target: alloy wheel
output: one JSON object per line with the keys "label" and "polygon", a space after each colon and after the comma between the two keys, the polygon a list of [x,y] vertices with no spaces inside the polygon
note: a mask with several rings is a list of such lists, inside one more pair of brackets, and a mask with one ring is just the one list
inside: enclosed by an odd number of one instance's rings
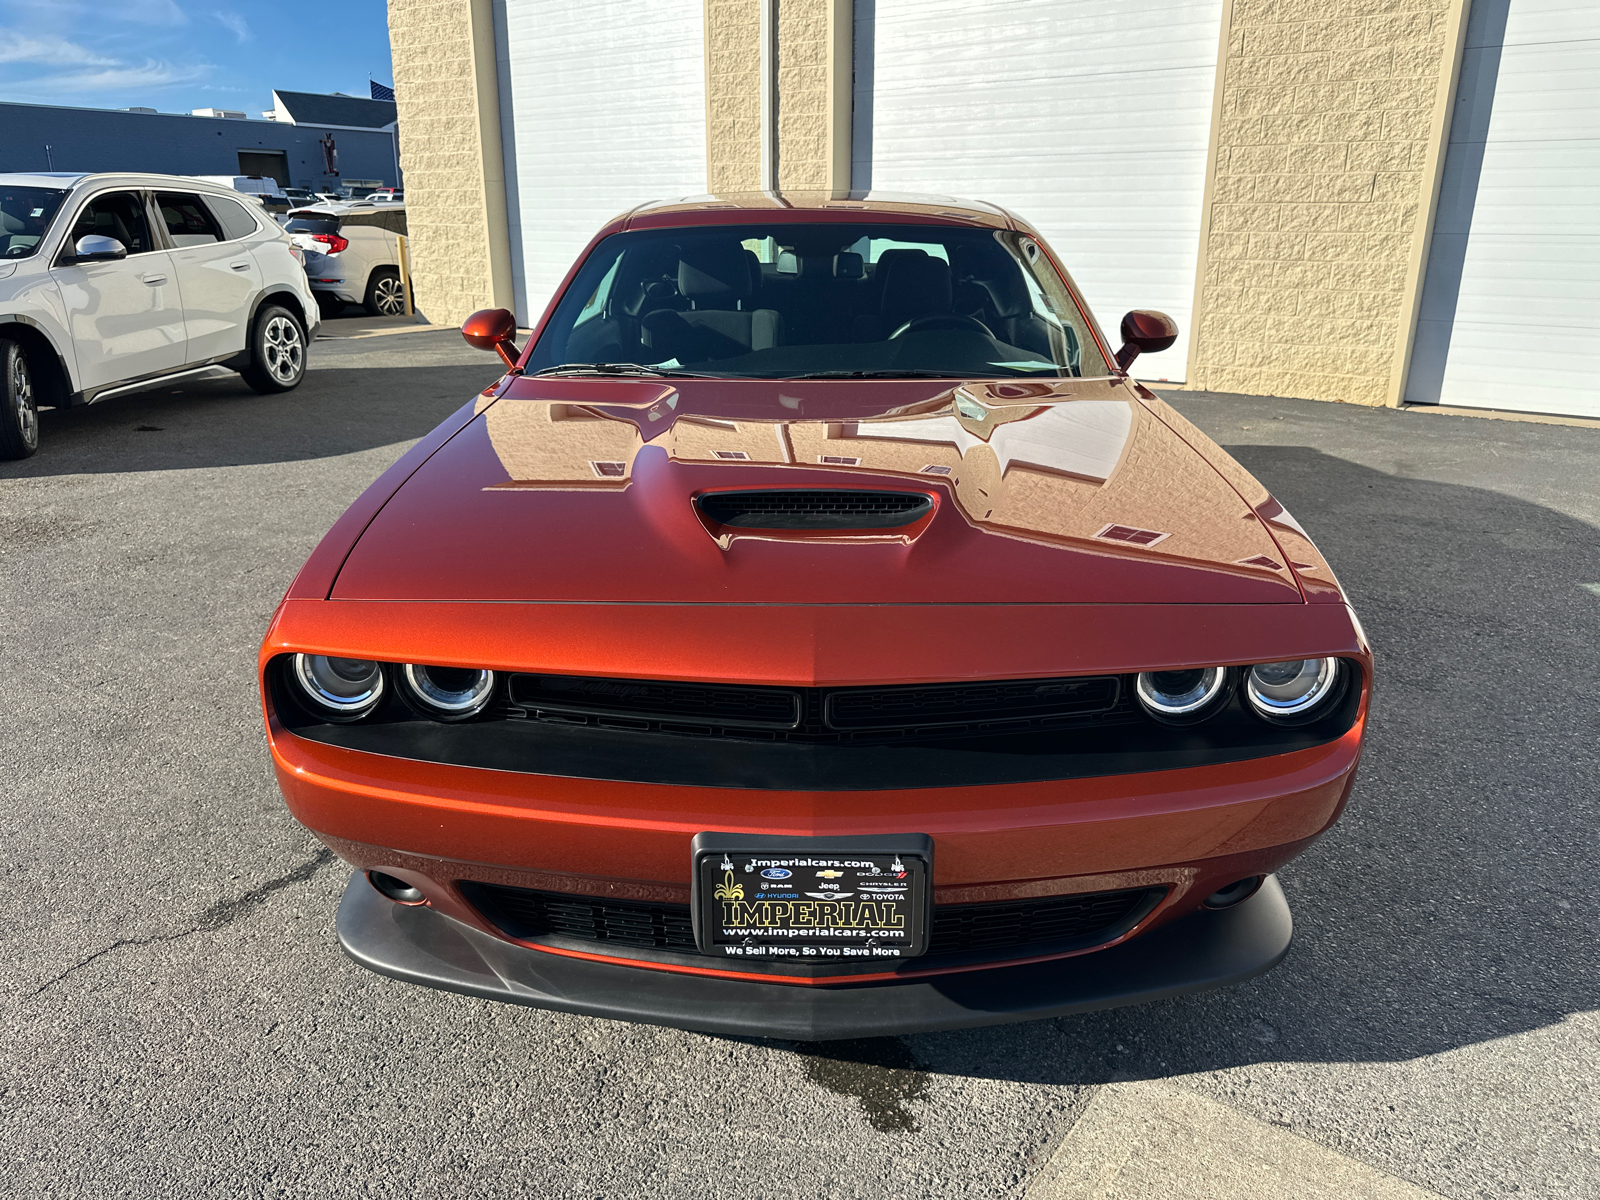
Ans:
{"label": "alloy wheel", "polygon": [[400,279],[385,275],[376,281],[374,287],[374,298],[376,306],[382,314],[388,316],[402,314],[404,307],[404,295]]}
{"label": "alloy wheel", "polygon": [[295,381],[301,372],[304,359],[304,344],[301,332],[297,324],[287,316],[275,315],[268,321],[263,334],[263,360],[269,372],[280,383],[289,384]]}
{"label": "alloy wheel", "polygon": [[38,418],[30,376],[25,359],[18,353],[12,357],[11,391],[16,411],[17,425],[23,442],[30,450],[38,445]]}

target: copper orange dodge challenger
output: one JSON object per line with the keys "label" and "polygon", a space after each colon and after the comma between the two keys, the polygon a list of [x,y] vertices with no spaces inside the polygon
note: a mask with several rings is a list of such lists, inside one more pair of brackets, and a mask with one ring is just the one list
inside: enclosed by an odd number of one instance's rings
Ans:
{"label": "copper orange dodge challenger", "polygon": [[603,228],[574,265],[523,349],[504,309],[474,314],[463,335],[505,359],[507,373],[414,446],[341,516],[294,580],[267,630],[259,665],[271,755],[291,813],[355,868],[336,917],[342,947],[361,965],[398,979],[484,998],[731,1035],[840,1040],[1048,1017],[1228,985],[1270,969],[1288,953],[1292,918],[1273,874],[1337,820],[1351,790],[1365,728],[1373,660],[1331,569],[1296,521],[1228,455],[1128,374],[1137,355],[1170,347],[1178,330],[1163,313],[1129,312],[1114,350],[1051,249],[1017,216],[981,203],[762,196],[677,201],[636,209]]}

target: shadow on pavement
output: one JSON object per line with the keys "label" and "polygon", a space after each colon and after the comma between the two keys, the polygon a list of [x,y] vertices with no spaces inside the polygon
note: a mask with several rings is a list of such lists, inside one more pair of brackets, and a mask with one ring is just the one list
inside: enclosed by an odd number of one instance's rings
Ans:
{"label": "shadow on pavement", "polygon": [[401,352],[402,338],[379,338],[347,343],[364,351],[359,359],[323,354],[294,392],[258,396],[234,373],[210,378],[178,380],[156,389],[114,397],[90,406],[40,412],[41,448],[31,459],[0,463],[0,477],[23,478],[72,474],[187,469],[306,460],[340,455],[418,439],[503,373],[497,360],[473,353],[473,365],[377,365],[385,352]]}
{"label": "shadow on pavement", "polygon": [[[1594,664],[1600,651],[1600,597],[1580,585],[1600,583],[1600,532],[1556,511],[1485,490],[1391,476],[1301,447],[1243,446],[1230,449],[1305,524],[1338,571],[1374,643],[1378,673],[1371,731],[1355,793],[1342,822],[1281,874],[1296,916],[1296,944],[1282,967],[1237,988],[1146,1006],[1025,1024],[904,1039],[923,1071],[1058,1085],[1160,1077],[1263,1062],[1405,1060],[1539,1028],[1600,1006],[1600,947],[1593,935],[1592,881],[1600,867],[1600,703]],[[857,1044],[808,1047],[807,1053],[872,1066],[882,1055]]]}

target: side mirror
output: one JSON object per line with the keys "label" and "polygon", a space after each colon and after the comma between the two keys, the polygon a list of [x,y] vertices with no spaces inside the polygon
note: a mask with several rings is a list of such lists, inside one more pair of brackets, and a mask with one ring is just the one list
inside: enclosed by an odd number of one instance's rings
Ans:
{"label": "side mirror", "polygon": [[514,314],[506,309],[488,309],[475,312],[463,323],[462,332],[464,340],[475,348],[497,352],[510,370],[517,370],[518,350],[514,343],[516,323]]}
{"label": "side mirror", "polygon": [[1121,334],[1125,344],[1116,353],[1117,365],[1125,372],[1141,354],[1164,351],[1174,345],[1179,332],[1176,322],[1164,313],[1151,310],[1132,310],[1121,321]]}
{"label": "side mirror", "polygon": [[91,234],[80,238],[75,245],[74,252],[69,261],[75,264],[121,260],[127,258],[127,250],[121,242],[112,237]]}

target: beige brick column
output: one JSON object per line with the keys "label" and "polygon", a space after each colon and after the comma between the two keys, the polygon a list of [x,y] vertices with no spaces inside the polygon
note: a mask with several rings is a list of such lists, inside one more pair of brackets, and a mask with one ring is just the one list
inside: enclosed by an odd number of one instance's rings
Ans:
{"label": "beige brick column", "polygon": [[[778,188],[790,191],[849,190],[852,25],[852,0],[776,0],[775,128]],[[762,0],[705,0],[708,190],[719,193],[757,190],[760,186],[763,113],[760,46]]]}
{"label": "beige brick column", "polygon": [[732,193],[758,190],[761,181],[760,158],[762,140],[761,71],[761,0],[705,0],[704,19],[706,91],[707,190],[713,193]]}
{"label": "beige brick column", "polygon": [[1409,354],[1460,57],[1468,0],[1232,0],[1225,10],[1212,146],[1205,203],[1188,382],[1191,388],[1336,400],[1371,405],[1398,404]]}
{"label": "beige brick column", "polygon": [[491,0],[388,0],[388,16],[407,203],[411,274],[417,310],[435,323],[457,324],[480,307],[513,307],[512,283]]}

